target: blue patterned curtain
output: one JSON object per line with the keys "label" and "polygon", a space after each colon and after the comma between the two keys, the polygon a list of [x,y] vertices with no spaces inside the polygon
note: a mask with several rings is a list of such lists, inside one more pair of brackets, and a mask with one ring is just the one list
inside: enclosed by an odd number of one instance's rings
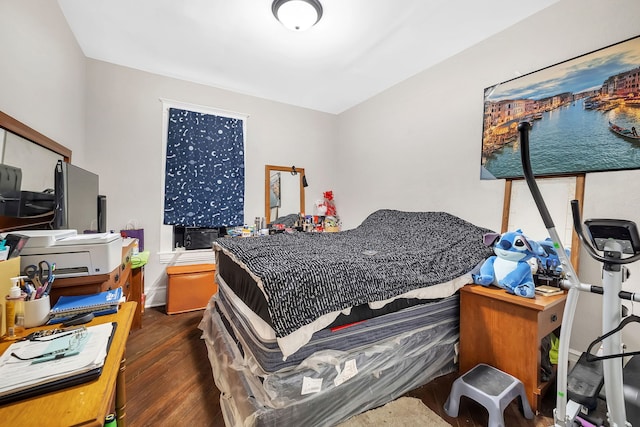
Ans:
{"label": "blue patterned curtain", "polygon": [[244,153],[243,120],[171,108],[169,113],[166,161],[164,219],[165,224],[199,227],[235,226],[244,224],[244,202],[245,176]]}

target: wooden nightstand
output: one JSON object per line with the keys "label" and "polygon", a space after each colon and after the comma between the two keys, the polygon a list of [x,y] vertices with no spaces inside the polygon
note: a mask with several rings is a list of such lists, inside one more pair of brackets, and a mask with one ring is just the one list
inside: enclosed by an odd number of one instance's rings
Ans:
{"label": "wooden nightstand", "polygon": [[460,291],[460,356],[459,375],[463,374],[479,363],[486,363],[514,376],[523,382],[532,410],[537,413],[541,399],[551,382],[542,382],[540,378],[540,367],[541,359],[540,348],[541,340],[550,333],[561,326],[566,294],[545,297],[537,296],[533,299],[525,298],[509,294],[501,288],[476,285],[466,285]]}

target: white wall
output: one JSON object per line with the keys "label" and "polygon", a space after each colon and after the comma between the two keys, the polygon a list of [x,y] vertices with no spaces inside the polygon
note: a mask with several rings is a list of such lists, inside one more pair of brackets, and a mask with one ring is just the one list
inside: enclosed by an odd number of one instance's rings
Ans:
{"label": "white wall", "polygon": [[0,0],[0,110],[72,150],[72,162],[82,167],[84,163],[84,132],[85,126],[84,105],[85,83],[85,58],[74,38],[56,1],[36,0]]}
{"label": "white wall", "polygon": [[86,147],[90,169],[100,175],[100,191],[107,196],[107,227],[118,231],[132,220],[145,229],[145,250],[152,252],[146,269],[145,284],[148,304],[152,305],[165,304],[166,276],[158,254],[161,249],[159,235],[162,222],[163,193],[162,107],[161,98],[245,114],[249,116],[246,122],[246,169],[245,222],[252,224],[255,216],[264,216],[264,164],[288,166],[294,165],[305,169],[309,184],[306,191],[309,209],[313,200],[320,196],[334,174],[331,151],[325,148],[334,145],[337,137],[335,116],[152,74],[95,60],[87,60],[87,130]]}
{"label": "white wall", "polygon": [[[477,224],[499,231],[501,224],[504,181],[480,181],[480,155],[484,88],[638,35],[640,16],[640,3],[636,0],[563,0],[558,3],[444,62],[417,75],[341,114],[338,119],[340,150],[338,173],[335,182],[336,203],[346,226],[352,227],[360,223],[369,212],[381,207],[412,210],[446,210]],[[586,181],[584,217],[620,217],[640,221],[640,171],[589,174]],[[601,328],[598,317],[600,297],[581,296],[571,347],[583,351]],[[581,280],[600,284],[599,266],[583,252],[581,258],[584,274]],[[640,274],[634,274],[624,289],[640,291]],[[640,348],[640,337],[628,334],[624,337],[632,349]],[[439,40],[425,40],[424,50]]]}

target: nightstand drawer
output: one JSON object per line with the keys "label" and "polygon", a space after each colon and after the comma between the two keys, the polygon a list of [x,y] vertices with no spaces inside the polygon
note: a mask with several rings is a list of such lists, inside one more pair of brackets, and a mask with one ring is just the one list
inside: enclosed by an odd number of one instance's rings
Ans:
{"label": "nightstand drawer", "polygon": [[538,315],[538,333],[540,337],[544,337],[559,327],[560,327],[562,322],[564,309],[564,303],[560,304],[557,304],[542,311]]}

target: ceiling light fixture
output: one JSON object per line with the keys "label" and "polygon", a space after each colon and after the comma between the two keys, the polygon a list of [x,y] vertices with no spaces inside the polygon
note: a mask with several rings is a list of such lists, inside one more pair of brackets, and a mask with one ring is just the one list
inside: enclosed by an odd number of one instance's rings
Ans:
{"label": "ceiling light fixture", "polygon": [[322,6],[318,0],[274,0],[272,4],[272,11],[275,17],[287,28],[294,31],[303,31],[309,29],[319,21],[322,16],[323,10]]}

